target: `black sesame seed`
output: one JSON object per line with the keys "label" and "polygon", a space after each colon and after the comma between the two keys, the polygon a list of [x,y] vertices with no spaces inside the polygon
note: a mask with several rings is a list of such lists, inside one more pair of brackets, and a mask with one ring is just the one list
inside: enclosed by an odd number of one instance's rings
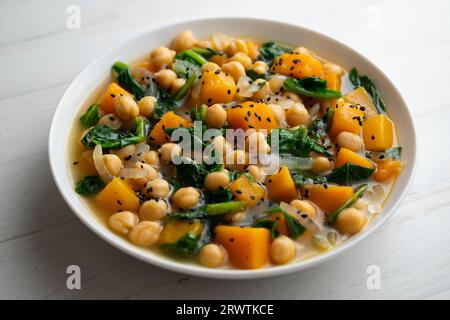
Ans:
{"label": "black sesame seed", "polygon": [[114,98],[117,96],[114,94],[110,94],[111,97]]}
{"label": "black sesame seed", "polygon": [[73,165],[78,165],[79,163],[79,161],[75,161],[74,160]]}

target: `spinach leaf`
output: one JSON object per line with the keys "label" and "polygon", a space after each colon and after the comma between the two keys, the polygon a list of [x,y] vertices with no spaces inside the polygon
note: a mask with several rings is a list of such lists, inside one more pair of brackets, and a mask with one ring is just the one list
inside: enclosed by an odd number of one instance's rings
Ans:
{"label": "spinach leaf", "polygon": [[197,74],[195,73],[193,73],[181,88],[177,91],[173,97],[173,100],[178,101],[179,101],[185,97],[189,90],[194,84],[197,79]]}
{"label": "spinach leaf", "polygon": [[268,79],[268,75],[264,73],[260,74],[251,69],[247,70],[246,69],[246,74],[250,79],[254,81],[258,79],[262,79],[266,80]]}
{"label": "spinach leaf", "polygon": [[302,171],[292,172],[292,177],[296,186],[299,187],[309,184],[324,184],[328,182],[327,177],[325,176],[315,175]]}
{"label": "spinach leaf", "polygon": [[356,182],[368,179],[374,172],[376,170],[373,168],[369,168],[361,166],[351,163],[347,163],[342,166],[338,168],[334,169],[328,177],[328,181],[339,184],[344,185],[351,185]]}
{"label": "spinach leaf", "polygon": [[[297,130],[279,129],[274,129],[272,130],[275,134],[279,133],[279,154],[290,154],[299,157],[308,157],[311,151],[314,151],[321,154],[331,157],[330,153],[314,139],[308,136],[308,129],[304,126],[300,126]],[[268,137],[268,143],[271,144],[271,134]]]}
{"label": "spinach leaf", "polygon": [[100,111],[99,106],[97,103],[93,103],[88,109],[80,118],[80,122],[84,128],[95,126],[98,122],[100,118]]}
{"label": "spinach leaf", "polygon": [[193,186],[198,188],[202,188],[204,183],[205,176],[209,173],[205,166],[201,164],[194,160],[187,157],[182,157],[176,156],[178,159],[175,161],[180,164],[175,165],[177,173],[177,177],[180,182],[185,185]]}
{"label": "spinach leaf", "polygon": [[360,87],[364,87],[371,97],[377,110],[381,115],[385,110],[385,104],[378,91],[374,83],[371,79],[366,76],[360,76],[356,68],[352,68],[349,74],[349,78],[355,88]]}
{"label": "spinach leaf", "polygon": [[173,111],[178,107],[181,105],[175,101],[172,96],[168,91],[164,90],[159,90],[158,99],[155,108],[154,115],[154,119],[160,119],[164,114],[168,112]]}
{"label": "spinach leaf", "polygon": [[[172,134],[176,131],[180,132],[180,133],[184,131],[187,135],[190,135],[191,139],[191,146],[193,150],[195,144],[198,144],[202,146],[202,150],[205,148],[206,144],[203,140],[203,133],[207,130],[206,126],[202,126],[201,135],[199,136],[195,130],[194,127],[187,128],[183,127],[167,128],[165,130],[169,137],[172,137]],[[184,137],[184,132],[183,135]]]}
{"label": "spinach leaf", "polygon": [[136,80],[131,73],[131,71],[128,65],[119,61],[114,64],[112,68],[117,74],[117,80],[120,85],[134,95],[137,100],[139,100],[145,96],[146,91]]}
{"label": "spinach leaf", "polygon": [[401,156],[402,147],[394,147],[381,152],[367,152],[366,155],[372,159],[379,159],[377,160],[388,159],[398,160],[402,157]]}
{"label": "spinach leaf", "polygon": [[193,210],[185,212],[179,212],[170,214],[170,218],[179,219],[187,219],[191,220],[196,219],[202,219],[206,217],[206,206],[203,205]]}
{"label": "spinach leaf", "polygon": [[77,182],[75,189],[75,191],[79,194],[83,196],[88,196],[92,195],[96,193],[103,187],[103,183],[98,176],[86,176],[81,179],[81,180]]}
{"label": "spinach leaf", "polygon": [[192,108],[191,113],[191,117],[192,121],[204,121],[206,117],[207,106],[204,104],[200,106],[200,109],[196,106]]}
{"label": "spinach leaf", "polygon": [[258,60],[259,60],[266,62],[270,67],[273,63],[274,59],[284,53],[291,51],[291,48],[288,47],[277,43],[273,41],[269,41],[262,44],[260,50],[260,54],[258,58]]}
{"label": "spinach leaf", "polygon": [[364,183],[364,185],[359,186],[356,190],[353,196],[331,214],[327,217],[328,222],[333,223],[335,222],[338,216],[344,209],[349,208],[355,204],[357,200],[363,196],[363,194],[367,189],[368,185]]}
{"label": "spinach leaf", "polygon": [[292,78],[288,78],[284,81],[283,88],[287,91],[296,93],[300,95],[314,98],[325,99],[336,99],[342,96],[340,91],[332,90],[326,88],[326,80],[323,80],[317,77],[308,77],[300,79]]}
{"label": "spinach leaf", "polygon": [[166,244],[161,244],[159,247],[162,249],[168,250],[187,256],[193,255],[197,252],[201,245],[201,236],[196,236],[190,232],[188,232],[174,243]]}
{"label": "spinach leaf", "polygon": [[173,70],[180,78],[189,79],[194,73],[198,77],[201,73],[200,67],[196,64],[194,64],[187,60],[175,59],[174,63],[173,64]]}
{"label": "spinach leaf", "polygon": [[176,56],[175,58],[178,59],[182,60],[186,60],[190,62],[199,66],[201,66],[207,63],[208,61],[201,55],[195,51],[191,49],[183,51],[177,55]]}
{"label": "spinach leaf", "polygon": [[231,201],[232,199],[232,193],[230,189],[224,189],[214,192],[207,193],[205,194],[205,198],[206,202],[211,203],[215,203]]}
{"label": "spinach leaf", "polygon": [[241,174],[240,172],[232,170],[228,170],[228,174],[230,178],[231,181],[235,181]]}
{"label": "spinach leaf", "polygon": [[313,139],[318,140],[323,139],[327,134],[327,123],[325,118],[316,118],[312,123],[309,129],[309,134]]}
{"label": "spinach leaf", "polygon": [[214,56],[219,55],[223,55],[223,53],[219,51],[211,49],[212,48],[199,48],[195,47],[191,49],[191,50],[198,54],[202,56],[207,60],[208,60]]}
{"label": "spinach leaf", "polygon": [[285,219],[286,226],[288,230],[289,234],[290,237],[294,239],[296,238],[305,232],[306,228],[292,215],[284,209],[280,207],[275,207],[277,208],[272,208],[265,211],[264,212],[264,213],[271,214],[278,213],[282,213]]}
{"label": "spinach leaf", "polygon": [[230,201],[226,202],[209,204],[206,207],[206,212],[208,216],[222,215],[225,214],[237,212],[241,211],[245,209],[245,203],[240,201]]}
{"label": "spinach leaf", "polygon": [[88,148],[93,147],[98,144],[105,148],[119,149],[130,144],[136,144],[144,141],[148,134],[150,127],[149,123],[146,119],[142,117],[138,117],[135,121],[135,127],[134,131],[121,131],[117,132],[110,127],[105,125],[97,125],[88,131],[88,133],[82,138],[81,142]]}
{"label": "spinach leaf", "polygon": [[278,221],[266,219],[259,219],[254,222],[253,227],[260,228],[265,228],[270,230],[273,240],[279,236],[279,232],[277,230],[278,225]]}

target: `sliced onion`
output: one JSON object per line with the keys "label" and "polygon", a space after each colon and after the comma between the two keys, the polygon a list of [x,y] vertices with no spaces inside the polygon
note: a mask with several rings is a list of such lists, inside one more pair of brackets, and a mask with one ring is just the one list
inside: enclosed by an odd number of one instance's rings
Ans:
{"label": "sliced onion", "polygon": [[101,179],[104,183],[107,183],[111,181],[114,177],[108,170],[105,165],[103,159],[102,148],[100,145],[96,145],[93,152],[93,158],[95,167]]}
{"label": "sliced onion", "polygon": [[313,119],[316,118],[320,110],[320,104],[318,103],[314,103],[316,104],[313,104],[309,110],[310,117]]}
{"label": "sliced onion", "polygon": [[282,156],[284,157],[280,157],[280,165],[288,167],[288,169],[292,171],[299,170],[308,170],[312,168],[313,160],[309,157],[305,158],[295,157],[290,157]]}
{"label": "sliced onion", "polygon": [[[107,125],[113,129],[114,130],[115,130],[119,129],[122,125],[122,123],[118,117],[114,113],[110,113],[105,115],[101,118],[106,117],[108,117],[108,121],[109,120]],[[114,120],[111,120],[112,119]]]}
{"label": "sliced onion", "polygon": [[202,81],[198,80],[197,80],[192,88],[191,92],[191,96],[193,99],[197,99],[199,96],[201,91],[202,85]]}
{"label": "sliced onion", "polygon": [[244,75],[239,78],[239,79],[237,83],[237,87],[239,91],[239,96],[244,97],[250,97],[260,89],[260,84],[257,82],[252,80],[252,79],[245,75]]}
{"label": "sliced onion", "polygon": [[131,168],[127,167],[125,168],[120,169],[119,173],[120,177],[125,178],[129,178],[133,179],[149,177],[150,173],[149,169],[145,168]]}
{"label": "sliced onion", "polygon": [[285,202],[280,202],[280,207],[295,216],[304,227],[308,230],[312,232],[316,232],[320,230],[321,230],[322,226],[315,219],[308,216],[304,216],[304,214],[300,210],[293,207]]}

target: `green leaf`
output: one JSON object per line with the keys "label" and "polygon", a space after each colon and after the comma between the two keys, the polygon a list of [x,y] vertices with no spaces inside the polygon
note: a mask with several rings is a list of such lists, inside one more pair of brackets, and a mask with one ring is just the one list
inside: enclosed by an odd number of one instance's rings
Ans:
{"label": "green leaf", "polygon": [[207,63],[208,61],[201,55],[195,51],[191,49],[189,50],[187,50],[183,51],[177,55],[176,56],[175,58],[177,59],[186,60],[201,67],[203,65]]}
{"label": "green leaf", "polygon": [[177,91],[173,97],[173,98],[175,101],[179,101],[185,97],[189,90],[194,84],[197,78],[197,74],[195,73],[193,73],[181,88]]}
{"label": "green leaf", "polygon": [[284,53],[291,51],[291,48],[287,46],[283,45],[280,44],[273,41],[269,41],[262,44],[260,48],[260,54],[258,58],[258,60],[260,60],[266,62],[269,66],[273,64],[274,59]]}
{"label": "green leaf", "polygon": [[200,109],[196,106],[193,107],[191,111],[191,117],[192,121],[204,121],[206,117],[207,106],[204,104],[200,106]]}
{"label": "green leaf", "polygon": [[154,113],[154,119],[159,119],[165,114],[168,112],[173,111],[177,108],[180,107],[180,103],[174,100],[172,96],[168,91],[164,90],[159,90],[158,98]]}
{"label": "green leaf", "polygon": [[310,174],[304,171],[297,171],[292,173],[292,177],[296,186],[299,187],[310,184],[326,184],[328,181],[326,176],[323,176]]}
{"label": "green leaf", "polygon": [[[250,79],[254,81],[258,79],[262,79],[267,80],[268,78],[267,74],[264,73],[260,74],[251,69],[247,70],[246,69],[246,74]],[[264,83],[263,84],[264,86]]]}
{"label": "green leaf", "polygon": [[376,170],[373,168],[369,168],[361,166],[351,163],[347,163],[342,166],[338,168],[334,169],[328,177],[328,181],[342,185],[352,185],[353,183],[368,179],[374,172]]}
{"label": "green leaf", "polygon": [[287,91],[296,93],[300,95],[314,98],[325,99],[336,99],[341,97],[342,95],[340,91],[332,90],[326,88],[326,80],[322,80],[317,77],[307,77],[300,79],[292,78],[288,78],[284,81],[283,88]]}
{"label": "green leaf", "polygon": [[367,152],[366,155],[372,159],[376,159],[380,160],[387,159],[400,160],[401,157],[402,147],[394,147],[381,152]]}
{"label": "green leaf", "polygon": [[286,226],[289,232],[289,236],[294,239],[301,235],[305,232],[306,228],[294,217],[288,212],[284,209],[280,207],[275,207],[277,208],[272,208],[265,211],[264,212],[264,213],[271,214],[278,213],[282,213],[285,219]]}
{"label": "green leaf", "polygon": [[206,212],[208,216],[222,215],[225,214],[237,212],[241,211],[245,209],[245,205],[243,202],[239,201],[230,201],[228,202],[216,203],[212,204],[208,204],[206,207]]}
{"label": "green leaf", "polygon": [[385,104],[378,91],[373,81],[369,77],[365,76],[360,76],[356,68],[352,68],[349,74],[349,78],[355,88],[360,87],[364,87],[371,97],[377,110],[381,115],[385,110]]}
{"label": "green leaf", "polygon": [[175,59],[172,69],[180,78],[188,79],[194,74],[198,77],[201,73],[200,67],[196,64],[190,62],[190,61],[178,59]]}
{"label": "green leaf", "polygon": [[100,118],[100,109],[98,104],[94,102],[88,109],[80,118],[80,122],[82,126],[86,128],[94,126],[97,124]]}
{"label": "green leaf", "polygon": [[180,164],[175,165],[177,173],[177,177],[180,182],[184,185],[193,186],[199,188],[203,187],[205,177],[209,173],[205,166],[201,164],[194,160],[187,157],[181,157],[177,156],[176,162]]}
{"label": "green leaf", "polygon": [[367,184],[363,184],[356,189],[354,195],[341,206],[337,209],[330,215],[327,217],[328,222],[333,223],[335,222],[338,216],[343,210],[351,207],[355,204],[358,199],[362,197],[368,186]]}
{"label": "green leaf", "polygon": [[206,202],[210,203],[214,203],[227,202],[232,200],[232,193],[230,189],[224,189],[214,192],[210,192],[205,194],[205,198]]}
{"label": "green leaf", "polygon": [[169,214],[170,218],[179,219],[187,219],[191,220],[196,219],[202,219],[206,217],[206,206],[201,206],[193,210],[185,212],[180,212]]}
{"label": "green leaf", "polygon": [[214,50],[210,48],[199,48],[195,47],[191,49],[191,50],[205,58],[207,60],[208,60],[214,56],[217,55],[222,55],[224,54],[220,51]]}
{"label": "green leaf", "polygon": [[83,196],[88,196],[92,195],[96,193],[103,187],[103,183],[98,176],[86,176],[81,179],[81,180],[77,182],[75,189],[75,191],[79,194]]}
{"label": "green leaf", "polygon": [[146,91],[136,80],[131,73],[131,71],[128,65],[122,62],[118,61],[113,65],[113,69],[117,74],[117,80],[120,86],[127,90],[134,95],[137,100],[139,100],[146,95]]}
{"label": "green leaf", "polygon": [[254,222],[253,227],[260,228],[265,228],[270,230],[273,240],[279,236],[279,232],[277,230],[278,225],[278,221],[266,219],[259,219]]}
{"label": "green leaf", "polygon": [[199,249],[201,245],[201,236],[196,236],[190,232],[188,232],[174,243],[172,244],[161,244],[159,247],[162,249],[173,251],[173,252],[187,256],[190,256],[196,253]]}

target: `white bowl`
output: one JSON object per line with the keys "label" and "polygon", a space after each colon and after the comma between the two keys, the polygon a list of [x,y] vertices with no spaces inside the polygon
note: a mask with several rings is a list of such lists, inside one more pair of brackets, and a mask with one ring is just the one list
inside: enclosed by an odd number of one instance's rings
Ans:
{"label": "white bowl", "polygon": [[[316,32],[297,26],[280,22],[257,19],[241,18],[218,18],[185,22],[153,30],[131,40],[99,57],[86,67],[73,81],[64,94],[58,105],[52,121],[49,139],[49,154],[51,169],[58,188],[64,199],[79,218],[100,237],[121,250],[141,260],[163,268],[178,272],[212,278],[245,279],[275,276],[305,269],[323,262],[350,248],[373,232],[390,217],[402,199],[412,178],[416,155],[416,143],[414,125],[406,103],[394,85],[381,70],[359,53],[339,42]],[[200,38],[205,38],[214,31],[237,36],[246,35],[265,40],[271,39],[285,43],[302,45],[312,49],[320,55],[347,68],[356,67],[360,73],[369,75],[376,83],[386,103],[389,114],[396,123],[399,142],[403,147],[402,157],[406,165],[382,211],[365,231],[351,238],[343,244],[329,252],[301,261],[297,261],[287,265],[254,270],[212,269],[196,265],[181,263],[140,248],[113,233],[96,219],[74,190],[74,184],[70,176],[67,158],[67,145],[70,128],[79,109],[94,90],[111,75],[111,67],[116,60],[128,62],[147,54],[151,49],[169,42],[177,34],[184,29],[190,29]]]}

